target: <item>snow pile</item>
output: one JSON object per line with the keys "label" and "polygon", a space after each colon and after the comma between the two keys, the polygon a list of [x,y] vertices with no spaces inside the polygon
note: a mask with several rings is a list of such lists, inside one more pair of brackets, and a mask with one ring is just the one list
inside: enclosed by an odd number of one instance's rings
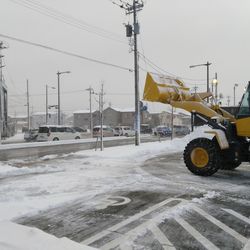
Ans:
{"label": "snow pile", "polygon": [[14,141],[12,142],[17,141],[24,140],[24,133],[19,133],[15,134],[15,135],[11,137],[7,137],[4,141],[8,141],[9,142]]}
{"label": "snow pile", "polygon": [[95,248],[90,247],[81,245],[75,242],[70,240],[67,238],[63,238],[59,239],[54,236],[48,234],[38,229],[20,225],[10,222],[0,222],[0,249],[3,250],[62,250],[94,250]]}
{"label": "snow pile", "polygon": [[201,204],[210,199],[212,199],[220,196],[220,193],[218,192],[212,191],[210,191],[208,192],[202,195],[204,196],[200,198],[193,198],[192,200],[193,202]]}

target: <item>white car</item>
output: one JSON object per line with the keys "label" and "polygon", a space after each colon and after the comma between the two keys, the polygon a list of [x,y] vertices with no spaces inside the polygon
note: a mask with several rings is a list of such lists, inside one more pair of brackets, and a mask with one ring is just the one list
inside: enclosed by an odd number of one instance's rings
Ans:
{"label": "white car", "polygon": [[[110,137],[114,136],[114,131],[110,126],[104,125],[103,126],[103,137]],[[93,129],[93,137],[100,137],[101,135],[101,127],[99,124],[97,127],[96,125]]]}
{"label": "white car", "polygon": [[39,129],[37,139],[37,141],[53,141],[66,140],[81,139],[81,134],[70,127],[66,126],[52,125],[43,125],[45,126],[40,126]]}
{"label": "white car", "polygon": [[135,136],[135,131],[133,130],[128,126],[118,126],[114,128],[114,135],[117,136],[125,136],[129,137],[131,136]]}

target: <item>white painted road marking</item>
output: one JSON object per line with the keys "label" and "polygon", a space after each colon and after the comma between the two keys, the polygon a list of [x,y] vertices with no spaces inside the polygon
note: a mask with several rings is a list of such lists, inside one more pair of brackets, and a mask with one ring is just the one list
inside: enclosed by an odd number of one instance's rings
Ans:
{"label": "white painted road marking", "polygon": [[244,222],[248,223],[249,225],[250,223],[250,219],[240,214],[235,211],[230,209],[225,209],[223,208],[221,209],[232,215],[236,217]]}
{"label": "white painted road marking", "polygon": [[[100,248],[106,250],[118,247],[123,250],[128,250],[132,249],[133,243],[136,238],[140,235],[145,235],[149,229],[161,245],[162,245],[163,249],[168,249],[175,250],[174,245],[170,242],[165,234],[161,231],[157,225],[162,221],[164,221],[166,217],[165,217],[172,209],[174,212],[177,206],[187,204],[188,202],[187,200],[181,199],[170,198],[155,205],[103,231],[87,239],[80,243],[84,244],[89,245],[101,239],[110,234],[117,234],[115,239],[110,241]],[[246,238],[209,214],[200,208],[193,204],[188,208],[192,209],[221,229],[235,238],[245,245],[244,250],[250,250],[250,241]],[[177,217],[173,214],[171,218],[175,219],[178,224],[182,227],[208,250],[218,250],[219,248],[206,238],[192,226],[183,219],[178,214]],[[180,201],[177,205],[170,207],[166,208],[165,212],[160,212],[154,217],[147,220],[136,227],[132,229],[125,233],[121,234],[118,232],[121,228],[126,226],[135,221],[140,219],[144,216],[149,214],[173,201]],[[223,209],[224,211],[249,224],[250,224],[250,220],[242,215],[232,210],[228,209]],[[121,203],[129,201],[125,200]]]}
{"label": "white painted road marking", "polygon": [[[108,206],[118,206],[125,205],[131,202],[131,199],[127,198],[128,197],[117,196],[114,196],[110,197],[107,199],[115,202]],[[120,200],[122,201],[119,201]]]}
{"label": "white painted road marking", "polygon": [[[175,249],[172,244],[156,225],[157,221],[161,220],[163,216],[167,212],[164,212],[151,219],[150,219],[145,222],[134,228],[128,232],[113,240],[101,247],[102,250],[107,250],[112,249],[118,246],[122,248],[123,249],[128,247],[129,246],[128,242],[132,242],[139,236],[137,235],[142,235],[146,233],[147,230],[149,230],[153,229],[155,231],[152,233],[156,233],[158,237],[156,238],[159,242],[165,244],[161,246],[167,250],[173,250]],[[173,206],[170,210],[174,209],[174,207]],[[159,240],[158,236],[159,237],[161,238]]]}
{"label": "white painted road marking", "polygon": [[244,244],[246,244],[247,240],[247,238],[246,238],[226,225],[213,217],[201,209],[195,206],[192,206],[193,209],[198,213],[214,224],[219,227],[226,232]]}
{"label": "white painted road marking", "polygon": [[163,249],[175,250],[176,249],[168,239],[165,235],[158,227],[156,224],[152,223],[152,224],[148,226],[148,229],[154,234],[156,238],[160,243],[162,245]]}
{"label": "white painted road marking", "polygon": [[127,225],[132,222],[133,222],[150,213],[161,207],[166,205],[171,202],[174,201],[186,202],[185,200],[181,199],[174,198],[170,198],[170,199],[165,200],[133,216],[111,227],[81,242],[81,244],[88,245],[89,245],[102,238],[113,232],[115,232],[119,230],[121,228]]}
{"label": "white painted road marking", "polygon": [[219,250],[219,248],[217,247],[211,242],[202,235],[194,228],[188,223],[183,219],[179,217],[175,218],[175,220],[190,234],[206,248],[209,250]]}

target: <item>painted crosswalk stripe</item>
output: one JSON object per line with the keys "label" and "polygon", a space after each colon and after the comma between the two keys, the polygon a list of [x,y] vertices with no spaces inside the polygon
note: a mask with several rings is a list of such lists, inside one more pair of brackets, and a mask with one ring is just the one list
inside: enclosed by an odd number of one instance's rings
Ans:
{"label": "painted crosswalk stripe", "polygon": [[250,219],[240,214],[235,211],[230,209],[225,209],[223,208],[221,209],[232,215],[236,217],[244,222],[248,223],[249,225],[250,223]]}
{"label": "painted crosswalk stripe", "polygon": [[113,232],[115,232],[119,230],[121,228],[129,224],[154,211],[164,206],[173,201],[179,201],[185,203],[186,201],[182,199],[175,198],[171,198],[166,200],[165,200],[133,216],[111,227],[81,242],[81,244],[87,245],[91,244],[100,239],[104,237]]}
{"label": "painted crosswalk stripe", "polygon": [[159,228],[155,223],[152,223],[149,227],[148,225],[148,229],[154,234],[156,238],[162,246],[163,249],[168,250],[174,250],[176,249],[172,244],[167,238],[165,235]]}
{"label": "painted crosswalk stripe", "polygon": [[[128,242],[132,242],[139,236],[137,235],[142,235],[146,233],[148,229],[149,230],[155,235],[157,240],[161,243],[164,249],[173,250],[175,249],[171,242],[167,239],[167,238],[160,230],[159,228],[157,231],[157,225],[164,217],[166,213],[173,211],[176,207],[171,207],[169,210],[159,214],[155,217],[149,220],[148,220],[124,234],[119,236],[115,239],[102,246],[101,249],[104,250],[112,249],[118,246],[120,247],[118,248],[125,249],[129,247],[129,246]],[[184,204],[187,202],[182,202],[184,203],[180,203],[180,204]]]}
{"label": "painted crosswalk stripe", "polygon": [[235,238],[244,244],[246,244],[247,240],[247,238],[246,238],[226,225],[220,221],[216,219],[201,209],[195,206],[192,206],[192,210],[193,209],[198,213],[217,226]]}
{"label": "painted crosswalk stripe", "polygon": [[179,217],[175,218],[175,220],[190,234],[206,248],[209,250],[219,250],[219,248],[217,247],[211,242],[202,235],[194,228],[188,223],[183,219]]}

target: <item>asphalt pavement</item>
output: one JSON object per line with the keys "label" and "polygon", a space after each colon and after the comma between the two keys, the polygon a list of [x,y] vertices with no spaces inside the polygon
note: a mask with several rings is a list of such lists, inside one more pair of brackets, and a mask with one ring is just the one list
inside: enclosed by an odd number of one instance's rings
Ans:
{"label": "asphalt pavement", "polygon": [[[148,178],[147,183],[148,187],[145,191],[140,189],[131,191],[121,187],[120,191],[112,192],[105,196],[106,202],[103,201],[104,197],[96,196],[94,205],[89,201],[79,199],[59,207],[43,211],[36,215],[19,218],[17,222],[26,225],[37,227],[58,237],[67,237],[77,242],[102,249],[212,249],[250,249],[249,239],[250,235],[250,194],[249,190],[250,180],[250,171],[249,164],[245,164],[233,171],[221,171],[210,177],[195,176],[188,171],[183,163],[182,154],[174,154],[170,155],[164,155],[149,160],[140,166],[140,172]],[[99,200],[100,206],[96,205]]]}

